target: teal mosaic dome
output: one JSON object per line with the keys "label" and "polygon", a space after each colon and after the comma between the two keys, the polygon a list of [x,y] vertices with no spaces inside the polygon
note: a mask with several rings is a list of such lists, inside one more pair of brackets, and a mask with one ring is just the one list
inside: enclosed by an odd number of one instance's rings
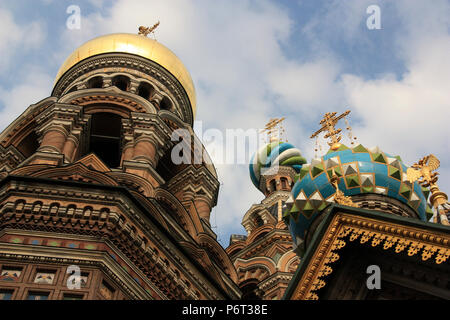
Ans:
{"label": "teal mosaic dome", "polygon": [[340,177],[339,188],[346,196],[368,193],[375,193],[399,200],[413,209],[421,220],[426,221],[428,213],[432,212],[427,203],[428,190],[423,189],[417,182],[412,184],[407,180],[406,173],[407,168],[398,156],[393,156],[383,152],[377,147],[368,149],[360,144],[351,149],[343,145],[338,150],[329,152],[321,158],[312,160],[310,164],[303,165],[291,193],[291,197],[286,203],[288,207],[283,214],[294,240],[297,236],[303,239],[307,230],[314,219],[328,204],[332,202],[336,190],[330,182],[333,170]]}
{"label": "teal mosaic dome", "polygon": [[307,161],[301,154],[300,150],[294,147],[293,145],[286,142],[276,141],[268,144],[259,149],[252,157],[249,167],[250,175],[253,184],[259,189],[261,177],[263,173],[263,169],[269,169],[275,166],[290,166],[298,173],[302,167]]}

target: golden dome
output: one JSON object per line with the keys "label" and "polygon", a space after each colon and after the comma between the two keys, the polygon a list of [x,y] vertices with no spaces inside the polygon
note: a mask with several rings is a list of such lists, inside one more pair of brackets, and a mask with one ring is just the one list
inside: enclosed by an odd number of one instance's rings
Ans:
{"label": "golden dome", "polygon": [[194,86],[191,76],[179,58],[169,49],[155,40],[149,38],[141,35],[119,33],[121,34],[111,34],[98,37],[87,42],[82,45],[77,49],[68,57],[60,68],[55,79],[55,85],[63,74],[76,64],[85,59],[99,54],[117,52],[134,54],[146,58],[155,62],[163,67],[171,73],[181,84],[185,90],[189,98],[191,104],[194,117],[196,112],[196,98]]}

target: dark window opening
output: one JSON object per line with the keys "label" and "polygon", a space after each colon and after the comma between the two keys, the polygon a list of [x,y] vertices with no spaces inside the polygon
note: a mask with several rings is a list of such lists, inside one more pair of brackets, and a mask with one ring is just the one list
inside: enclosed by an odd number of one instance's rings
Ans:
{"label": "dark window opening", "polygon": [[269,191],[275,191],[276,189],[276,182],[275,180],[271,180],[270,182],[271,190]]}
{"label": "dark window opening", "polygon": [[108,299],[112,299],[114,294],[115,290],[111,285],[104,280],[103,280],[100,285],[100,293],[104,298]]}
{"label": "dark window opening", "polygon": [[49,294],[48,292],[38,292],[32,291],[28,293],[27,300],[48,300]]}
{"label": "dark window opening", "polygon": [[14,292],[14,290],[8,289],[0,289],[0,300],[11,300]]}
{"label": "dark window opening", "polygon": [[128,77],[119,75],[121,76],[117,76],[112,79],[112,85],[117,87],[118,88],[123,91],[127,91],[128,90],[130,81]]}
{"label": "dark window opening", "polygon": [[154,90],[152,86],[147,83],[143,82],[139,84],[138,91],[138,95],[148,100],[152,95]]}
{"label": "dark window opening", "polygon": [[83,300],[84,295],[82,294],[78,294],[64,293],[63,296],[63,300]]}
{"label": "dark window opening", "polygon": [[264,225],[264,222],[262,218],[258,215],[254,217],[254,222],[256,226],[256,227],[260,227],[260,226]]}
{"label": "dark window opening", "polygon": [[24,138],[20,143],[17,148],[22,154],[26,159],[35,153],[39,147],[38,137],[36,133],[33,131]]}
{"label": "dark window opening", "polygon": [[241,299],[244,300],[260,300],[262,299],[260,290],[255,282],[251,282],[246,284],[241,287],[242,294]]}
{"label": "dark window opening", "polygon": [[121,148],[120,144],[121,134],[121,117],[117,115],[108,113],[95,113],[91,119],[91,129],[89,149],[89,153],[93,152],[94,153],[111,168],[115,168],[120,165],[121,155]]}
{"label": "dark window opening", "polygon": [[88,88],[102,88],[103,84],[103,78],[100,76],[99,76],[91,78],[88,82]]}
{"label": "dark window opening", "polygon": [[163,98],[160,103],[160,109],[163,110],[171,110],[172,108],[172,104],[170,100],[166,97],[163,97]]}
{"label": "dark window opening", "polygon": [[287,180],[286,178],[281,178],[281,181],[282,189],[288,189],[288,185]]}

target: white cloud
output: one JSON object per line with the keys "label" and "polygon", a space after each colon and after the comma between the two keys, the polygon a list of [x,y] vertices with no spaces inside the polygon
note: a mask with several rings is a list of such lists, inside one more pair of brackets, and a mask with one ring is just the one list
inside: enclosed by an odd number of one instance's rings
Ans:
{"label": "white cloud", "polygon": [[[397,39],[407,70],[399,79],[393,75],[386,74],[374,80],[366,80],[362,77],[353,75],[343,75],[342,81],[348,103],[362,121],[356,130],[361,142],[369,145],[378,145],[387,152],[401,155],[406,164],[410,165],[429,153],[433,153],[441,160],[442,174],[449,171],[450,166],[449,155],[450,145],[449,140],[450,130],[447,122],[450,117],[450,101],[447,96],[450,89],[450,62],[447,57],[450,50],[450,40],[448,15],[450,11],[450,4],[446,2],[437,2],[432,6],[426,6],[421,2],[399,2],[397,9],[400,13],[405,32],[399,34]],[[440,184],[443,189],[449,190],[450,184],[441,178]]]}
{"label": "white cloud", "polygon": [[47,73],[35,67],[28,66],[27,71],[23,76],[20,83],[9,89],[7,89],[0,87],[0,105],[2,105],[0,121],[0,131],[7,127],[14,120],[31,104],[36,103],[49,96],[49,89],[51,87],[53,80]]}
{"label": "white cloud", "polygon": [[0,65],[0,71],[4,71],[8,67],[11,62],[11,58],[20,50],[21,52],[32,49],[38,48],[46,38],[45,27],[42,21],[31,21],[30,23],[23,25],[19,25],[15,20],[11,12],[0,7],[0,20],[2,23],[0,30],[0,50],[1,54]]}

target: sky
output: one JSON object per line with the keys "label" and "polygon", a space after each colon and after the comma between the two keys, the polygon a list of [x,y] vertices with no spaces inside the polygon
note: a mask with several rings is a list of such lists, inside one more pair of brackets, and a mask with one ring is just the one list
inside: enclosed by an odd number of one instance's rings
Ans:
{"label": "sky", "polygon": [[[191,74],[197,92],[197,117],[203,130],[216,130],[262,128],[271,117],[285,117],[286,139],[302,151],[308,161],[315,156],[314,141],[308,138],[319,126],[319,122],[325,112],[352,110],[349,119],[358,142],[368,147],[379,146],[386,154],[399,155],[408,166],[431,152],[441,160],[439,187],[450,193],[449,119],[450,115],[450,0],[398,0],[394,1],[360,0],[335,1],[331,0],[108,0],[18,0],[12,1],[0,0],[0,130],[2,130],[28,107],[50,95],[57,71],[67,56],[81,44],[97,36],[118,32],[136,33],[139,25],[152,26],[157,20],[162,21],[155,34],[157,40],[172,50],[183,62]],[[231,234],[246,234],[240,220],[252,204],[261,202],[263,195],[251,183],[247,164],[218,164],[216,166],[221,184],[217,206],[212,211],[211,222],[222,246],[227,247]],[[81,11],[80,29],[67,29],[67,7],[77,4]],[[374,13],[366,8],[374,4],[380,8],[380,29],[369,29],[366,22]]]}

